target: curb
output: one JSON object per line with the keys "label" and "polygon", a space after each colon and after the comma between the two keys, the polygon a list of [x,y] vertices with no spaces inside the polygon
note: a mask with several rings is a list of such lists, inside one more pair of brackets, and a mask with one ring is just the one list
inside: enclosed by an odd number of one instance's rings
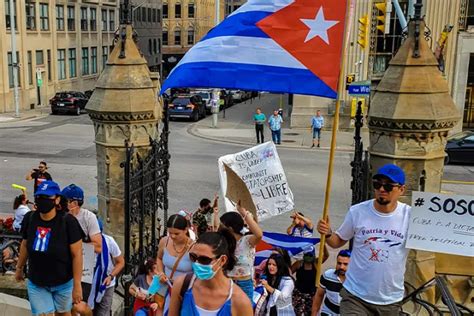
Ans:
{"label": "curb", "polygon": [[1,115],[0,113],[0,117],[6,117],[11,118],[11,119],[3,121],[0,121],[0,125],[3,124],[8,123],[12,123],[22,121],[30,120],[32,119],[45,117],[49,115],[51,113],[44,113],[40,112],[42,113],[29,114],[25,114],[27,115],[18,118],[10,116],[11,115]]}
{"label": "curb", "polygon": [[[193,136],[203,139],[216,142],[229,144],[228,143],[240,145],[254,146],[257,144],[253,142],[247,142],[230,139],[226,139],[224,140],[220,138],[203,135],[197,132],[197,123],[192,123],[187,129],[187,133]],[[317,150],[300,146],[278,145],[278,148],[288,149],[295,150],[302,150],[315,152],[318,151],[329,151],[331,147],[322,147]],[[342,152],[348,152],[353,153],[355,148],[349,147],[343,146],[345,147],[337,147],[335,151]]]}

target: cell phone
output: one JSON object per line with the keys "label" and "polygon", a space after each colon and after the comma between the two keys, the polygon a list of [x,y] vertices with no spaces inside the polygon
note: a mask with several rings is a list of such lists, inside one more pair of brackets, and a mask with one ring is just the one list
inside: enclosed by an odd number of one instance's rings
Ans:
{"label": "cell phone", "polygon": [[33,171],[38,172],[39,170],[40,169],[34,168]]}

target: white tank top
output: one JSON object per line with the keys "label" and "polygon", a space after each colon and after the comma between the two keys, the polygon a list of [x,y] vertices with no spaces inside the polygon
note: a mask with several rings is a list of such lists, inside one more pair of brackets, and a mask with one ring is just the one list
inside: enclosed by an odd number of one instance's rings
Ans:
{"label": "white tank top", "polygon": [[218,313],[220,309],[210,311],[202,308],[196,305],[196,308],[199,313],[200,316],[216,316]]}

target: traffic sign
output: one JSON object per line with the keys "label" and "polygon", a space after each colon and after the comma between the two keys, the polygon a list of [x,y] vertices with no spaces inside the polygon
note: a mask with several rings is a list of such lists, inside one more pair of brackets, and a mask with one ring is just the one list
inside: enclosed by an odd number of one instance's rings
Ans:
{"label": "traffic sign", "polygon": [[348,88],[350,84],[352,84],[355,80],[355,74],[348,74],[346,77],[346,90],[350,89]]}
{"label": "traffic sign", "polygon": [[370,94],[370,81],[357,81],[349,85],[348,91],[349,95],[358,96],[369,96]]}

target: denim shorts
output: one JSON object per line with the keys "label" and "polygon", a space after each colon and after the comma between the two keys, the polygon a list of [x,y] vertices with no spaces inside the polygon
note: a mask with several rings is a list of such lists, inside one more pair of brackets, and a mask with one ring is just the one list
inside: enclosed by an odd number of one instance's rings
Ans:
{"label": "denim shorts", "polygon": [[317,138],[320,139],[321,135],[321,128],[313,128],[313,139]]}
{"label": "denim shorts", "polygon": [[72,307],[72,301],[73,279],[63,284],[56,286],[48,286],[42,287],[36,285],[29,280],[27,282],[27,291],[31,307],[32,315],[36,316],[37,315],[57,312],[62,313],[71,311]]}

